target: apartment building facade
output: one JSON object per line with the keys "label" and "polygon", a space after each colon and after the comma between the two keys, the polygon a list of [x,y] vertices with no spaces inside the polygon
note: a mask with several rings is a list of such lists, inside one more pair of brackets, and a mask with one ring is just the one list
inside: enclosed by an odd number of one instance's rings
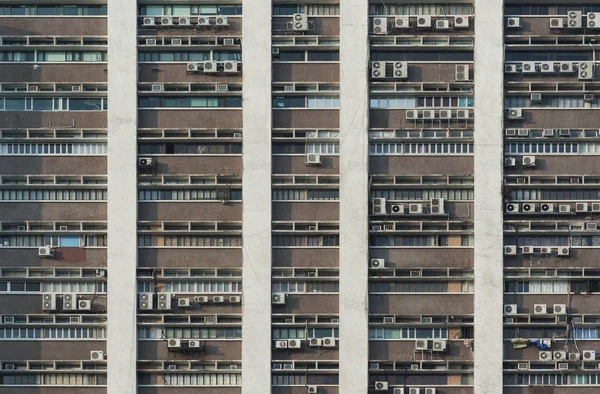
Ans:
{"label": "apartment building facade", "polygon": [[576,1],[466,1],[265,0],[0,1],[0,393],[57,393],[376,394],[561,394],[597,392],[600,381],[598,286],[600,275],[596,255],[599,196],[596,53],[600,43],[600,3]]}

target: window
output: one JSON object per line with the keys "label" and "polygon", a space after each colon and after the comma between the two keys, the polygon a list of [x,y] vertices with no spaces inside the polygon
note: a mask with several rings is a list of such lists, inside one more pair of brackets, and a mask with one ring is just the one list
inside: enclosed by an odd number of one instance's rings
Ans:
{"label": "window", "polygon": [[373,340],[414,339],[448,339],[448,333],[446,328],[394,328],[382,327],[380,328],[369,328],[369,339]]}
{"label": "window", "polygon": [[474,189],[400,189],[371,189],[371,198],[385,198],[392,201],[401,201],[424,200],[435,198],[443,198],[449,200],[474,200]]}
{"label": "window", "polygon": [[241,108],[241,97],[217,97],[208,96],[204,97],[145,97],[139,99],[139,107],[142,108],[215,108],[220,107]]}
{"label": "window", "polygon": [[0,143],[0,155],[107,155],[107,143],[21,143]]}
{"label": "window", "polygon": [[164,281],[162,288],[162,292],[173,293],[237,293],[241,292],[241,281],[191,281]]}
{"label": "window", "polygon": [[384,143],[369,143],[370,156],[391,155],[472,155],[474,151],[474,147],[473,143],[447,142],[441,143],[427,142],[401,143],[388,142]]}
{"label": "window", "polygon": [[167,327],[163,329],[166,338],[198,339],[241,339],[242,333],[241,328],[175,328]]}
{"label": "window", "polygon": [[0,110],[11,111],[39,111],[43,110],[48,111],[63,111],[72,110],[99,111],[107,109],[107,98],[18,98],[6,98],[0,97]]}
{"label": "window", "polygon": [[369,13],[372,15],[408,15],[412,16],[419,15],[472,15],[474,14],[474,8],[472,4],[401,4],[400,2],[396,4],[373,4],[369,6]]}
{"label": "window", "polygon": [[241,386],[242,378],[241,373],[186,373],[172,374],[166,373],[164,376],[164,385],[167,386]]}

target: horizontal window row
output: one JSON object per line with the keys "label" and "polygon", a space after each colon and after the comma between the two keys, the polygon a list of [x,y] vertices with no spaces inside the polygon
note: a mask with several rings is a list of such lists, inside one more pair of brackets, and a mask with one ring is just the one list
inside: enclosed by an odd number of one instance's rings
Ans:
{"label": "horizontal window row", "polygon": [[[561,373],[521,373],[517,374],[504,374],[503,383],[506,386],[524,385],[525,386],[543,386],[550,385],[555,386],[568,385],[570,384],[569,380],[574,379],[576,375],[565,375]],[[595,374],[590,376],[596,376]]]}
{"label": "horizontal window row", "polygon": [[[28,235],[20,235],[0,236],[0,247],[9,247],[13,248],[24,247],[28,248],[44,246],[65,247],[79,247],[83,246],[90,247],[106,247],[106,235],[96,234],[97,235],[58,236]],[[50,238],[52,238],[52,243],[50,242]]]}
{"label": "horizontal window row", "polygon": [[528,200],[556,201],[575,200],[600,200],[600,190],[573,190],[570,184],[571,188],[562,190],[558,189],[554,190],[550,189],[511,189],[511,201]]}
{"label": "horizontal window row", "polygon": [[0,201],[107,201],[107,190],[50,190],[28,189],[26,190],[0,190]]}
{"label": "horizontal window row", "polygon": [[215,200],[242,201],[242,190],[230,190],[226,199],[223,195],[220,195],[216,189],[208,190],[190,190],[186,189],[182,190],[142,190],[144,189],[138,191],[138,197],[139,201],[158,201],[162,200],[177,201],[199,201],[206,200],[213,201]]}
{"label": "horizontal window row", "polygon": [[177,4],[173,5],[169,4],[148,4],[139,6],[139,15],[156,16],[167,16],[171,15],[176,16],[203,15],[242,15],[242,5],[215,5],[193,4],[194,5]]}
{"label": "horizontal window row", "polygon": [[311,142],[300,142],[298,143],[274,143],[272,146],[272,154],[303,154],[307,153],[328,154],[339,154],[339,142],[323,142],[319,143]]}
{"label": "horizontal window row", "polygon": [[587,51],[543,50],[535,50],[531,49],[526,51],[513,51],[509,50],[505,51],[505,61],[508,62],[531,61],[563,61],[567,62],[586,61],[591,60],[592,54],[589,50]]}
{"label": "horizontal window row", "polygon": [[106,329],[101,327],[95,328],[85,328],[80,327],[74,328],[28,328],[24,327],[18,328],[0,328],[0,340],[31,339],[41,339],[45,340],[50,339],[106,339]]}
{"label": "horizontal window row", "polygon": [[141,62],[154,62],[163,61],[167,62],[184,61],[206,61],[210,60],[217,61],[241,61],[241,52],[237,51],[221,51],[199,50],[195,51],[191,50],[179,50],[177,51],[140,51],[138,54],[138,60]]}
{"label": "horizontal window row", "polygon": [[316,235],[276,235],[272,237],[272,247],[279,247],[332,247],[339,246],[339,235],[322,235],[324,236]]}
{"label": "horizontal window row", "polygon": [[302,328],[274,328],[272,332],[272,336],[273,340],[286,339],[300,339],[321,338],[332,337],[339,338],[339,328],[310,328],[304,327]]}
{"label": "horizontal window row", "polygon": [[[547,328],[539,327],[541,328],[519,327],[514,328],[504,328],[504,338],[552,338],[556,333],[556,327]],[[575,327],[575,330],[569,330],[570,334],[569,339],[598,339],[598,327]]]}
{"label": "horizontal window row", "polygon": [[208,96],[206,97],[145,97],[139,98],[138,102],[139,108],[220,108],[224,107],[229,108],[241,108],[242,104],[242,97],[212,97]]}
{"label": "horizontal window row", "polygon": [[369,328],[369,339],[448,339],[448,330],[445,328],[393,328],[384,327],[380,328]]}
{"label": "horizontal window row", "polygon": [[138,149],[139,154],[238,154],[242,153],[242,143],[201,144],[193,143],[154,143],[152,144],[139,144]]}
{"label": "horizontal window row", "polygon": [[600,12],[600,5],[584,4],[575,4],[563,5],[555,4],[551,5],[539,4],[507,4],[504,8],[505,15],[543,15],[562,16],[568,13],[568,11],[583,11],[584,13],[591,12]]}
{"label": "horizontal window row", "polygon": [[[165,281],[158,285],[160,292],[180,294],[178,293],[240,293],[242,290],[242,285],[241,281],[221,281],[181,280],[179,281]],[[143,293],[155,291],[155,284],[151,282],[140,281],[138,284],[138,292]]]}
{"label": "horizontal window row", "polygon": [[474,143],[447,142],[443,143],[427,142],[422,142],[420,143],[369,143],[369,151],[370,155],[407,155],[414,154],[418,155],[437,154],[456,154],[471,155],[474,151]]}
{"label": "horizontal window row", "polygon": [[330,374],[323,375],[313,374],[302,375],[282,374],[272,374],[272,386],[286,386],[319,385],[339,385],[339,376]]}
{"label": "horizontal window row", "polygon": [[306,200],[310,201],[317,200],[339,200],[339,190],[320,190],[276,189],[272,189],[272,201],[289,201]]}
{"label": "horizontal window row", "polygon": [[107,143],[0,143],[0,155],[86,155],[107,155]]}
{"label": "horizontal window row", "polygon": [[0,51],[0,62],[107,62],[107,52],[103,51]]}
{"label": "horizontal window row", "polygon": [[554,96],[544,97],[539,101],[532,101],[530,96],[511,96],[505,97],[505,108],[525,108],[530,107],[534,108],[541,107],[566,108],[583,108],[590,107],[595,108],[600,107],[600,97],[592,100],[584,100],[583,95],[577,96]]}
{"label": "horizontal window row", "polygon": [[372,50],[370,57],[371,61],[388,61],[392,62],[397,61],[426,62],[466,62],[474,60],[473,51],[384,51]]}
{"label": "horizontal window row", "polygon": [[369,15],[407,15],[411,16],[426,15],[438,16],[442,15],[446,16],[451,15],[470,15],[474,14],[474,6],[470,4],[445,4],[441,2],[436,4],[373,4],[369,6]]}
{"label": "horizontal window row", "polygon": [[538,280],[532,280],[530,281],[505,281],[504,286],[504,292],[509,293],[533,293],[537,294],[560,293],[564,294],[569,292],[568,281],[558,280],[547,280],[542,281]]}
{"label": "horizontal window row", "polygon": [[40,292],[42,286],[41,282],[31,282],[9,281],[11,282],[2,281],[0,284],[0,292]]}
{"label": "horizontal window row", "polygon": [[307,293],[309,294],[314,293],[335,293],[339,292],[339,282],[330,282],[272,282],[272,291],[275,293],[298,293],[302,294]]}
{"label": "horizontal window row", "polygon": [[39,4],[41,5],[0,5],[0,15],[9,16],[56,16],[79,16],[83,15],[88,16],[94,16],[107,15],[107,5],[70,5],[65,4],[45,5]]}
{"label": "horizontal window row", "polygon": [[[469,247],[474,246],[474,237],[471,235],[457,235],[453,236],[441,235],[442,236],[434,235],[375,235],[370,237],[370,245],[378,247],[437,247],[456,246]],[[460,245],[458,245],[456,238],[460,236]]]}
{"label": "horizontal window row", "polygon": [[429,200],[435,198],[443,198],[447,200],[474,200],[474,189],[421,189],[423,190],[415,189],[395,189],[389,190],[371,189],[371,198],[384,198],[388,200],[398,200],[402,201],[407,200]]}
{"label": "horizontal window row", "polygon": [[43,282],[43,292],[46,293],[92,293],[90,294],[106,293],[107,287],[106,281],[98,281],[94,282],[88,281],[52,281],[52,282]]}
{"label": "horizontal window row", "polygon": [[381,282],[369,282],[369,292],[383,292],[387,293],[391,292],[410,293],[449,292],[448,283],[440,282]]}
{"label": "horizontal window row", "polygon": [[465,96],[457,97],[423,97],[407,96],[397,97],[372,95],[370,99],[370,108],[436,108],[459,107],[474,107],[474,98]]}
{"label": "horizontal window row", "polygon": [[241,328],[168,328],[138,328],[138,339],[158,339],[171,338],[194,339],[241,339],[242,335]]}
{"label": "horizontal window row", "polygon": [[274,96],[272,104],[273,108],[339,108],[340,102],[339,97],[329,96],[310,96],[300,97],[298,96],[290,97]]}
{"label": "horizontal window row", "polygon": [[78,373],[45,373],[23,374],[11,374],[2,374],[2,386],[58,386],[88,386],[107,385],[107,375]]}
{"label": "horizontal window row", "polygon": [[576,143],[562,142],[512,142],[504,145],[505,154],[530,154],[528,153],[543,154],[600,154],[600,142],[580,142]]}
{"label": "horizontal window row", "polygon": [[[163,376],[164,383],[161,385],[168,386],[241,386],[242,382],[242,373],[180,373],[176,374],[166,373]],[[137,383],[141,385],[145,384],[143,379]]]}
{"label": "horizontal window row", "polygon": [[145,247],[161,246],[178,247],[237,247],[242,246],[242,240],[241,236],[193,236],[189,235],[165,236],[138,235],[138,247]]}
{"label": "horizontal window row", "polygon": [[107,110],[107,98],[4,98],[0,97],[0,110],[9,111],[96,111]]}
{"label": "horizontal window row", "polygon": [[335,62],[339,61],[339,51],[315,50],[308,50],[304,51],[296,50],[298,51],[288,50],[281,50],[275,59],[275,61],[282,62]]}
{"label": "horizontal window row", "polygon": [[553,247],[560,246],[583,247],[595,247],[600,246],[600,236],[592,235],[574,235],[570,236],[564,235],[540,235],[536,236],[532,235],[524,235],[521,233],[518,238],[511,235],[505,235],[505,239],[504,243],[507,245],[530,246],[544,246]]}
{"label": "horizontal window row", "polygon": [[339,4],[280,4],[278,5],[273,5],[273,12],[272,10],[274,16],[290,16],[295,13],[305,13],[309,15],[339,15]]}

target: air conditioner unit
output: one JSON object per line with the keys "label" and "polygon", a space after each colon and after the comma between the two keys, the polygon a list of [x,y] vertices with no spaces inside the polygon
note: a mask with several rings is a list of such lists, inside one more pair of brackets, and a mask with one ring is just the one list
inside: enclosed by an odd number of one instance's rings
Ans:
{"label": "air conditioner unit", "polygon": [[160,20],[161,25],[166,26],[174,25],[173,18],[171,17],[161,17]]}
{"label": "air conditioner unit", "polygon": [[526,213],[532,213],[536,211],[536,204],[528,203],[523,203],[521,206],[521,212]]}
{"label": "air conditioner unit", "polygon": [[573,73],[575,72],[575,68],[573,63],[571,62],[560,62],[559,65],[559,73]]}
{"label": "air conditioner unit", "polygon": [[436,20],[435,23],[435,29],[438,30],[449,30],[450,28],[450,24],[449,20],[441,19],[443,20]]}
{"label": "air conditioner unit", "polygon": [[519,314],[518,313],[518,309],[516,304],[505,304],[504,307],[504,314],[511,315]]}
{"label": "air conditioner unit", "polygon": [[72,86],[71,89],[72,92],[80,92],[82,88],[81,86],[77,85],[76,86]]}
{"label": "air conditioner unit", "polygon": [[167,344],[169,349],[177,349],[182,347],[181,340],[180,338],[170,338],[172,339],[168,339]]}
{"label": "air conditioner unit", "polygon": [[556,315],[562,315],[567,314],[567,309],[565,304],[554,304],[553,307],[553,313]]}
{"label": "air conditioner unit", "polygon": [[515,245],[505,245],[504,248],[504,255],[516,255],[517,253],[517,246]]}
{"label": "air conditioner unit", "polygon": [[566,204],[560,204],[559,207],[559,213],[570,213],[571,211],[571,206]]}
{"label": "air conditioner unit", "polygon": [[440,110],[438,113],[438,117],[441,119],[452,119],[452,111],[450,110]]}
{"label": "air conditioner unit", "polygon": [[408,77],[408,64],[409,63],[400,61],[401,62],[394,62],[393,65],[393,74],[394,78],[403,79],[407,79]]}
{"label": "air conditioner unit", "polygon": [[203,318],[203,322],[206,324],[213,324],[217,322],[217,317],[214,315],[210,315],[208,316],[204,316]]}
{"label": "air conditioner unit", "polygon": [[556,361],[563,361],[567,359],[567,352],[565,351],[553,351],[553,359]]}
{"label": "air conditioner unit", "polygon": [[432,27],[432,20],[431,16],[418,16],[417,18],[417,22],[416,26],[419,28],[428,28]]}
{"label": "air conditioner unit", "polygon": [[583,15],[582,11],[569,11],[567,14],[567,28],[582,28]]}
{"label": "air conditioner unit", "polygon": [[428,340],[426,339],[417,339],[415,342],[415,350],[427,350],[428,348]]}
{"label": "air conditioner unit", "polygon": [[519,70],[517,65],[511,64],[506,64],[504,70],[505,73],[510,74],[515,74],[519,73]]}
{"label": "air conditioner unit", "polygon": [[290,369],[294,369],[293,364],[289,363],[284,363],[283,365],[283,369],[287,369],[286,370]]}
{"label": "air conditioner unit", "polygon": [[537,73],[537,69],[536,62],[532,62],[531,61],[527,62],[523,62],[521,68],[523,73],[526,74],[530,74]]}
{"label": "air conditioner unit", "polygon": [[571,133],[570,134],[570,129],[559,129],[558,135],[560,136],[558,137],[570,137]]}
{"label": "air conditioner unit", "polygon": [[470,69],[469,65],[456,65],[455,68],[455,81],[463,82],[465,81],[469,81],[470,79]]}
{"label": "air conditioner unit", "polygon": [[582,353],[582,359],[585,361],[595,361],[596,357],[596,351],[594,350],[584,350],[580,353]]}
{"label": "air conditioner unit", "polygon": [[522,246],[521,249],[522,254],[526,255],[533,254],[534,254],[534,248],[531,246]]}
{"label": "air conditioner unit", "polygon": [[187,63],[187,64],[186,68],[188,72],[196,72],[200,71],[199,64],[197,63]]}
{"label": "air conditioner unit", "polygon": [[156,21],[155,21],[154,17],[144,17],[142,23],[143,26],[154,26],[156,25]]}
{"label": "air conditioner unit", "polygon": [[212,302],[215,303],[224,303],[225,301],[225,300],[224,296],[213,296],[212,298]]}
{"label": "air conditioner unit", "polygon": [[286,294],[284,293],[273,293],[272,296],[272,304],[279,305],[285,305],[286,303]]}
{"label": "air conditioner unit", "polygon": [[590,28],[600,28],[600,13],[592,12],[588,12],[587,15],[587,27]]}
{"label": "air conditioner unit", "polygon": [[378,269],[385,268],[385,259],[371,259],[370,262],[370,268]]}
{"label": "air conditioner unit", "polygon": [[56,294],[46,293],[45,292],[42,296],[42,310],[47,311],[53,311],[57,309],[56,302]]}
{"label": "air conditioner unit", "polygon": [[81,323],[81,318],[78,316],[73,316],[69,317],[69,323],[72,324],[77,324]]}
{"label": "air conditioner unit", "polygon": [[188,340],[187,347],[190,348],[200,348],[201,346],[201,342],[198,340],[190,340],[189,342]]}
{"label": "air conditioner unit", "polygon": [[138,163],[138,168],[149,168],[153,166],[153,159],[149,157],[139,157],[138,160],[137,165]]}
{"label": "air conditioner unit", "polygon": [[387,324],[391,324],[395,322],[395,318],[392,316],[387,316],[383,317],[383,323]]}
{"label": "air conditioner unit", "polygon": [[509,108],[507,111],[507,115],[509,119],[517,120],[519,119],[523,119],[523,115],[522,110],[521,108]]}
{"label": "air conditioner unit", "polygon": [[504,166],[507,167],[515,167],[516,165],[516,158],[512,157],[506,157],[504,160]]}
{"label": "air conditioner unit", "polygon": [[229,26],[228,17],[224,16],[217,16],[215,19],[215,26],[220,26],[222,27]]}
{"label": "air conditioner unit", "polygon": [[594,78],[594,62],[580,62],[578,68],[578,79],[581,80],[593,80]]}
{"label": "air conditioner unit", "polygon": [[540,351],[538,355],[538,359],[541,361],[551,361],[552,359],[553,352],[551,351]]}
{"label": "air conditioner unit", "polygon": [[228,301],[230,303],[235,303],[233,304],[241,303],[241,296],[233,295],[235,296],[229,296]]}
{"label": "air conditioner unit", "polygon": [[171,310],[172,306],[171,305],[171,293],[159,293],[157,299],[157,309],[162,310]]}
{"label": "air conditioner unit", "polygon": [[288,342],[288,348],[296,349],[300,349],[302,345],[302,343],[300,339],[289,339]]}
{"label": "air conditioner unit", "polygon": [[198,18],[198,22],[197,22],[199,26],[210,26],[212,25],[208,16],[199,16]]}
{"label": "air conditioner unit", "polygon": [[540,205],[540,212],[545,213],[553,213],[554,211],[554,204],[544,203]]}
{"label": "air conditioner unit", "polygon": [[314,385],[308,385],[307,388],[307,393],[310,394],[317,394],[318,392],[318,386]]}
{"label": "air conditioner unit", "polygon": [[152,84],[151,87],[151,91],[154,92],[161,92],[165,89],[164,88],[162,84]]}
{"label": "air conditioner unit", "polygon": [[421,117],[424,119],[435,119],[435,111],[433,110],[424,110],[420,112],[422,113]]}
{"label": "air conditioner unit", "polygon": [[560,256],[569,256],[570,254],[570,248],[568,247],[559,247],[557,251],[557,255]]}
{"label": "air conditioner unit", "polygon": [[75,293],[67,293],[63,294],[63,310],[77,310],[77,294]]}
{"label": "air conditioner unit", "polygon": [[410,28],[410,17],[408,16],[395,16],[394,21],[394,27],[399,29],[403,29]]}
{"label": "air conditioner unit", "polygon": [[386,381],[376,381],[375,384],[375,390],[378,391],[387,391],[388,389],[388,382]]}
{"label": "air conditioner unit", "polygon": [[569,365],[570,364],[562,362],[564,363],[558,363],[557,365],[557,369],[560,370],[567,370],[569,369]]}
{"label": "air conditioner unit", "polygon": [[309,339],[309,346],[312,347],[317,347],[322,346],[322,339],[320,338],[313,338]]}
{"label": "air conditioner unit", "polygon": [[150,46],[157,45],[157,39],[153,38],[151,39],[146,39],[145,43],[147,44],[145,45],[152,45]]}
{"label": "air conditioner unit", "polygon": [[223,68],[225,73],[238,73],[240,70],[240,63],[237,61],[225,61],[223,64]]}
{"label": "air conditioner unit", "polygon": [[406,113],[406,119],[409,120],[414,120],[419,119],[419,112],[415,110],[407,110]]}
{"label": "air conditioner unit", "polygon": [[549,22],[549,26],[551,29],[564,28],[565,26],[565,19],[563,18],[550,18]]}
{"label": "air conditioner unit", "polygon": [[91,351],[90,354],[90,360],[95,361],[104,360],[104,352],[102,351]]}
{"label": "air conditioner unit", "polygon": [[437,390],[436,388],[426,388],[423,390],[424,394],[436,394]]}
{"label": "air conditioner unit", "polygon": [[208,303],[209,301],[209,300],[208,296],[195,296],[194,299],[194,301],[201,304]]}
{"label": "air conditioner unit", "polygon": [[305,164],[308,165],[321,165],[322,163],[321,156],[318,154],[306,154],[305,160]]}
{"label": "air conditioner unit", "polygon": [[571,361],[580,361],[581,357],[582,356],[578,353],[569,353],[568,356],[568,360]]}
{"label": "air conditioner unit", "polygon": [[138,299],[138,303],[140,311],[141,310],[152,310],[153,308],[153,293],[140,293]]}
{"label": "air conditioner unit", "polygon": [[179,17],[178,20],[178,25],[181,26],[185,27],[186,26],[190,26],[191,24],[191,18],[189,17]]}
{"label": "air conditioner unit", "polygon": [[542,137],[554,137],[554,129],[543,129],[542,132]]}
{"label": "air conditioner unit", "polygon": [[537,156],[523,156],[522,162],[524,167],[533,167],[537,166],[536,157]]}
{"label": "air conditioner unit", "polygon": [[179,298],[178,300],[177,298],[177,303],[178,307],[191,307],[191,300],[188,298]]}
{"label": "air conditioner unit", "polygon": [[216,91],[221,92],[227,92],[228,90],[228,84],[221,83],[217,83],[219,84],[216,84]]}
{"label": "air conditioner unit", "polygon": [[14,324],[15,322],[15,317],[13,316],[3,316],[2,322],[6,324]]}
{"label": "air conditioner unit", "polygon": [[371,213],[374,215],[383,215],[387,214],[386,203],[386,199],[384,198],[376,198],[372,199],[372,206]]}
{"label": "air conditioner unit", "polygon": [[307,31],[308,29],[308,15],[303,13],[296,13],[292,14],[292,22],[293,26],[292,26],[294,31]]}
{"label": "air conditioner unit", "polygon": [[423,212],[423,204],[409,204],[409,214],[422,214]]}
{"label": "air conditioner unit", "polygon": [[182,45],[182,39],[178,38],[172,38],[170,42],[171,45],[178,46]]}
{"label": "air conditioner unit", "polygon": [[458,16],[454,16],[454,28],[468,28],[469,26],[469,17],[466,15],[460,15]]}
{"label": "air conditioner unit", "polygon": [[520,137],[528,137],[530,132],[530,130],[525,128],[521,128],[517,129],[517,136]]}
{"label": "air conditioner unit", "polygon": [[519,28],[522,26],[521,23],[521,18],[519,17],[509,17],[511,18],[507,18],[506,24],[506,28]]}
{"label": "air conditioner unit", "polygon": [[517,369],[520,370],[525,370],[529,369],[529,365],[528,362],[522,362],[517,364]]}
{"label": "air conditioner unit", "polygon": [[552,248],[548,247],[543,247],[539,248],[539,253],[542,254],[551,254],[552,252]]}
{"label": "air conditioner unit", "polygon": [[231,46],[235,45],[235,39],[233,38],[224,38],[223,41],[223,45],[226,46]]}
{"label": "air conditioner unit", "polygon": [[579,202],[575,204],[575,212],[588,212],[588,203]]}
{"label": "air conditioner unit", "polygon": [[383,61],[372,61],[371,64],[371,77],[374,78],[386,78],[386,63]]}
{"label": "air conditioner unit", "polygon": [[505,213],[519,213],[520,211],[520,205],[516,203],[509,203],[505,205]]}
{"label": "air conditioner unit", "polygon": [[49,258],[54,257],[54,252],[55,254],[54,248],[50,246],[44,246],[38,248],[38,256],[40,257]]}
{"label": "air conditioner unit", "polygon": [[201,64],[203,64],[203,72],[206,73],[217,73],[218,69],[218,63],[215,61],[205,61]]}
{"label": "air conditioner unit", "polygon": [[421,369],[419,364],[411,364],[410,369],[413,370],[419,370]]}
{"label": "air conditioner unit", "polygon": [[542,94],[540,93],[531,93],[530,97],[530,101],[533,103],[538,103],[542,101]]}
{"label": "air conditioner unit", "polygon": [[373,34],[380,35],[384,35],[388,33],[388,28],[387,17],[375,17],[377,18],[373,18]]}
{"label": "air conditioner unit", "polygon": [[586,223],[585,225],[585,229],[588,230],[597,230],[598,228],[597,223]]}
{"label": "air conditioner unit", "polygon": [[334,337],[324,337],[322,341],[322,346],[325,347],[331,348],[336,347],[336,338]]}
{"label": "air conditioner unit", "polygon": [[600,212],[600,203],[591,203],[591,212]]}
{"label": "air conditioner unit", "polygon": [[442,352],[446,351],[447,347],[447,341],[445,340],[433,340],[432,345],[432,350],[435,352]]}
{"label": "air conditioner unit", "polygon": [[534,304],[534,314],[546,314],[548,313],[547,306],[546,304]]}
{"label": "air conditioner unit", "polygon": [[430,213],[433,214],[445,214],[445,199],[441,198],[434,198],[430,200]]}
{"label": "air conditioner unit", "polygon": [[79,311],[80,310],[92,310],[92,301],[90,300],[79,300],[77,303]]}
{"label": "air conditioner unit", "polygon": [[401,204],[392,204],[390,208],[390,213],[395,214],[400,214],[400,215],[405,213],[405,206]]}
{"label": "air conditioner unit", "polygon": [[469,119],[470,117],[470,111],[468,110],[457,110],[456,113],[456,117],[459,119]]}
{"label": "air conditioner unit", "polygon": [[409,388],[409,394],[419,394],[421,393],[421,389],[419,388]]}

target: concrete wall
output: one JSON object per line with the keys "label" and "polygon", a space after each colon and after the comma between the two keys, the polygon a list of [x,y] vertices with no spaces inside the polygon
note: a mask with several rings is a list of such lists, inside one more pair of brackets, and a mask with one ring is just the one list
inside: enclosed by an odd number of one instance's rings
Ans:
{"label": "concrete wall", "polygon": [[368,79],[367,67],[369,55],[368,34],[368,3],[361,0],[345,0],[340,4],[340,29],[341,33],[340,52],[340,183],[340,290],[340,304],[339,308],[340,318],[340,367],[339,380],[341,393],[366,393],[368,389],[368,300],[368,151]]}
{"label": "concrete wall", "polygon": [[243,142],[244,146],[243,163],[243,291],[242,354],[243,394],[271,393],[271,258],[271,118],[271,30],[264,27],[271,24],[271,0],[244,0],[243,5],[243,60]]}
{"label": "concrete wall", "polygon": [[131,22],[137,20],[137,3],[117,0],[109,0],[109,54],[108,97],[110,110],[108,116],[108,231],[110,235],[108,239],[108,318],[109,322],[107,351],[108,367],[108,382],[107,393],[112,394],[131,394],[137,391],[136,357],[137,353],[136,328],[136,296],[137,292],[136,277],[137,255],[137,159],[137,24]]}
{"label": "concrete wall", "polygon": [[503,61],[504,56],[503,43],[503,1],[491,1],[477,0],[475,6],[476,14],[475,77],[475,179],[475,245],[474,254],[475,276],[475,338],[474,389],[475,393],[501,394],[503,382],[502,365],[502,346],[503,330],[502,319],[503,297],[503,239],[502,234],[503,224],[502,201],[503,153]]}

